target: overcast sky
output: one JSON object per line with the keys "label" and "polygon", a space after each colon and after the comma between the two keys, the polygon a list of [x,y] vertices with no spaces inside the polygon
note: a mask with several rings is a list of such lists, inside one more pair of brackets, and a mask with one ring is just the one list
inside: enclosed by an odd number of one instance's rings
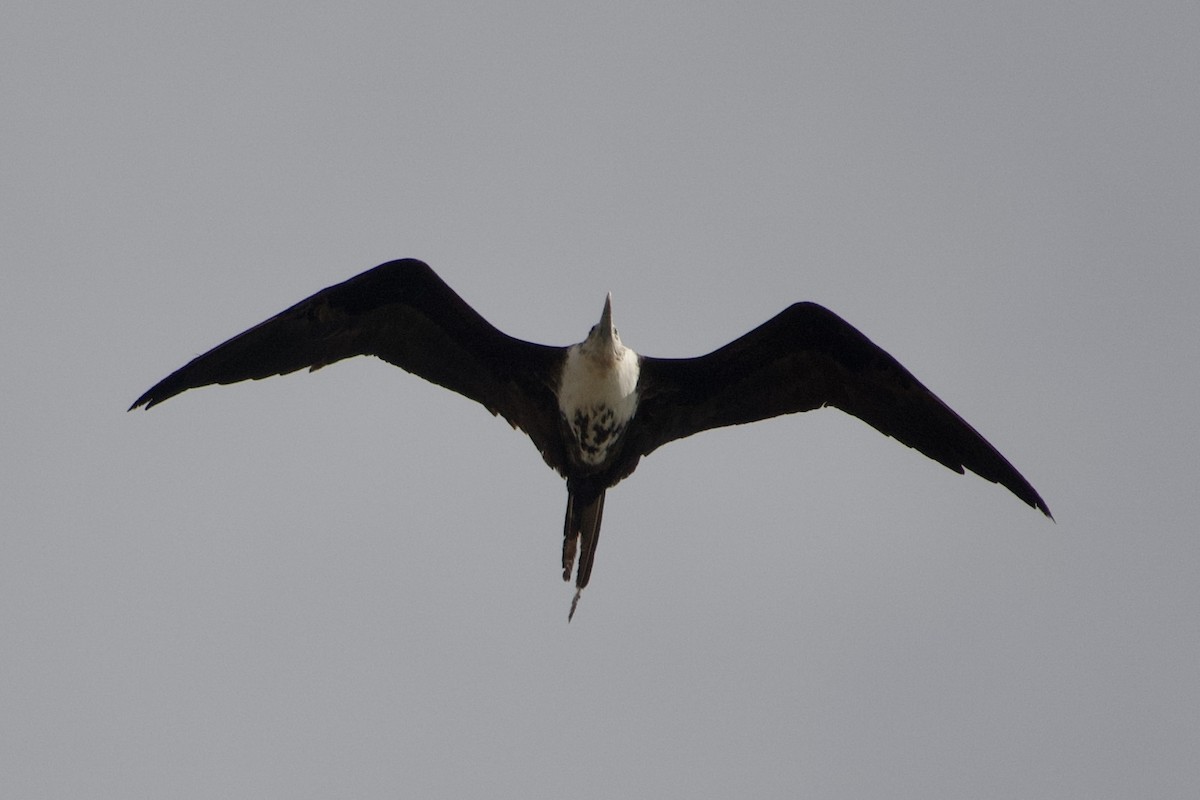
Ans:
{"label": "overcast sky", "polygon": [[[1195,420],[1200,381],[1200,7],[1193,2],[798,3],[438,3],[9,3],[0,26],[0,335],[0,796],[8,798],[427,797],[1192,798],[1200,781],[1200,427]],[[1047,499],[1057,525],[986,480],[954,473],[832,409],[704,434],[660,449],[609,495],[593,579],[570,626],[559,563],[565,490],[527,439],[471,402],[375,360],[357,359],[314,373],[190,392],[148,413],[124,413],[139,393],[198,353],[327,285],[401,255],[423,258],[495,325],[518,337],[564,345],[584,337],[609,290],[624,343],[648,355],[707,353],[801,298],[828,305],[899,359],[1001,450]]]}

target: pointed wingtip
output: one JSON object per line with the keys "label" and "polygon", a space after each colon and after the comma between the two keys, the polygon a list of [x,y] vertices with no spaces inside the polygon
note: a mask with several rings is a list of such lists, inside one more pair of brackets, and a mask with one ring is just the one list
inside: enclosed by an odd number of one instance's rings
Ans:
{"label": "pointed wingtip", "polygon": [[1031,486],[1026,483],[1024,488],[1028,494],[1018,492],[1016,487],[1006,486],[1025,502],[1034,509],[1040,511],[1053,522],[1057,522],[1056,521],[1047,504],[1037,492]]}
{"label": "pointed wingtip", "polygon": [[139,397],[127,410],[127,412],[139,409],[148,410],[173,395],[169,395],[164,397],[155,393],[156,386]]}

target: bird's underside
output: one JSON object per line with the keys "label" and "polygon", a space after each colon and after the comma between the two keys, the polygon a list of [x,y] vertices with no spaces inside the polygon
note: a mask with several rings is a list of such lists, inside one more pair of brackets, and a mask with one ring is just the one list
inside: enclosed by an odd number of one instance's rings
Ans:
{"label": "bird's underside", "polygon": [[423,262],[407,259],[389,262],[322,291],[199,356],[149,389],[130,406],[149,408],[189,389],[316,369],[355,355],[373,355],[476,401],[528,434],[548,464],[567,480],[568,501],[564,524],[563,576],[568,581],[578,555],[571,615],[591,575],[606,490],[631,473],[641,458],[670,441],[708,430],[832,405],[957,472],[968,470],[1002,485],[1026,503],[1050,516],[1049,508],[1035,490],[998,451],[893,358],[839,317],[815,303],[798,303],[720,349],[698,358],[663,359],[637,355],[620,344],[607,302],[602,320],[580,344],[562,348],[526,342],[501,333],[470,307]]}

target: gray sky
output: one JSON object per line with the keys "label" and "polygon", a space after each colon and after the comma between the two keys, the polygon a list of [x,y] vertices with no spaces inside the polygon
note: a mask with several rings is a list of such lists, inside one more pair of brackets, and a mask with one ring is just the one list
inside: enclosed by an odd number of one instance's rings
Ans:
{"label": "gray sky", "polygon": [[[398,3],[23,3],[7,6],[0,31],[3,407],[0,423],[0,797],[439,797],[1186,798],[1200,785],[1200,557],[1196,405],[1200,286],[1200,8],[1194,3],[839,3],[712,4]],[[801,298],[827,304],[896,356],[1012,460],[1052,506],[1056,525],[987,481],[957,475],[831,410],[706,434],[660,449],[610,495],[594,575],[572,625],[559,565],[564,488],[526,439],[472,403],[372,359],[302,375],[188,393],[145,415],[123,412],[135,396],[189,358],[325,286],[400,255],[422,257],[493,323],[519,337],[561,345],[582,339],[610,290],[624,342],[647,355],[690,356],[713,349]]]}

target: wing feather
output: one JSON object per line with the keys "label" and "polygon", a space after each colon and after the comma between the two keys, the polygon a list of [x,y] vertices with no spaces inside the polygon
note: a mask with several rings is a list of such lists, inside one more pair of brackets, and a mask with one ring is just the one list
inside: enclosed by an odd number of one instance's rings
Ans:
{"label": "wing feather", "polygon": [[522,341],[499,331],[474,310],[420,260],[406,259],[386,263],[317,293],[201,355],[153,386],[136,400],[130,408],[151,407],[189,389],[290,373],[305,368],[314,370],[352,356],[373,355],[478,402],[528,433],[553,468],[565,463],[557,433],[557,411],[552,384],[564,349]]}
{"label": "wing feather", "polygon": [[914,448],[958,473],[968,469],[988,480],[1003,485],[1023,501],[1049,515],[1048,507],[1035,490],[991,444],[920,382],[894,358],[841,318],[815,303],[797,303],[745,335],[710,354],[692,359],[642,358],[641,400],[631,437],[642,456],[667,442],[703,431],[831,405],[861,419],[884,434]]}

